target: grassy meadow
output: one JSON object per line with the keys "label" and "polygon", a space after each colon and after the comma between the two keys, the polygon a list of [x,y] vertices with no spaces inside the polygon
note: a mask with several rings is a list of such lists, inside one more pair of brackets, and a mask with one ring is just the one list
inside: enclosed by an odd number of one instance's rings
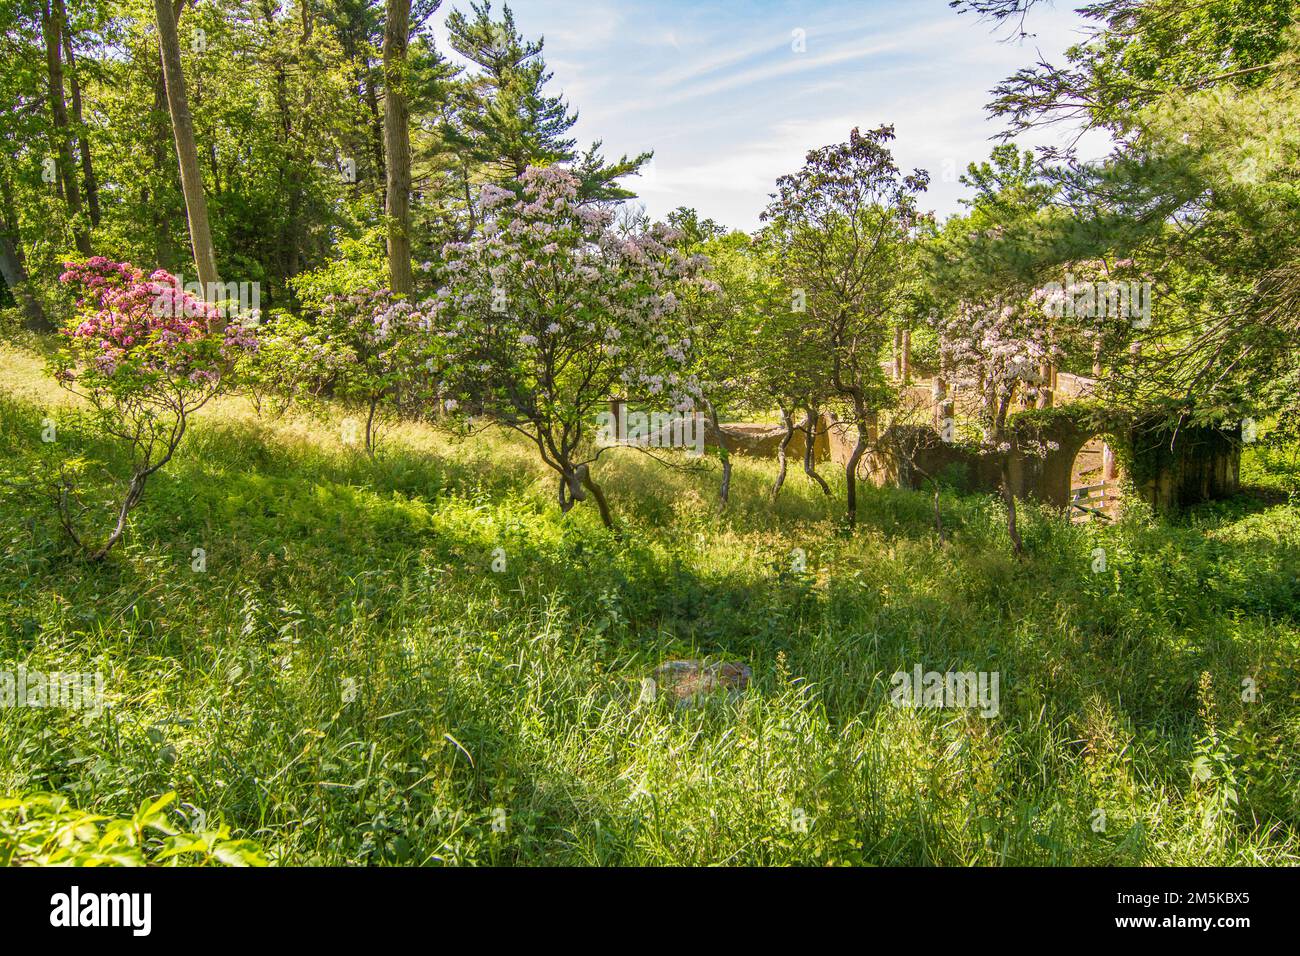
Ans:
{"label": "grassy meadow", "polygon": [[[0,795],[58,791],[80,809],[117,817],[168,791],[178,827],[222,821],[276,864],[962,865],[1293,864],[1300,860],[1300,522],[1293,453],[1248,449],[1242,472],[1255,493],[1165,522],[1132,510],[1116,525],[1074,525],[1050,512],[1024,508],[1025,561],[1013,557],[996,499],[943,493],[947,543],[939,542],[927,494],[862,488],[858,531],[843,531],[842,478],[828,499],[794,467],[778,504],[766,502],[775,463],[740,460],[727,513],[714,510],[717,464],[670,468],[626,449],[604,456],[597,470],[622,529],[608,534],[589,504],[561,516],[551,481],[526,445],[500,432],[455,442],[411,422],[388,426],[375,461],[341,443],[343,411],[260,419],[242,398],[224,398],[201,412],[174,461],[152,479],[123,544],[97,566],[77,560],[57,521],[48,483],[63,462],[84,458],[88,488],[112,456],[30,350],[0,352],[0,668],[103,673],[110,706],[97,715],[64,709],[0,708]],[[921,668],[1000,673],[1000,713],[988,720],[972,710],[899,708],[890,703],[890,676]],[[685,708],[642,695],[642,682],[664,659],[746,662],[755,677],[747,691]],[[1095,548],[1106,549],[1106,571],[1093,572]],[[58,440],[40,440],[50,418]]]}

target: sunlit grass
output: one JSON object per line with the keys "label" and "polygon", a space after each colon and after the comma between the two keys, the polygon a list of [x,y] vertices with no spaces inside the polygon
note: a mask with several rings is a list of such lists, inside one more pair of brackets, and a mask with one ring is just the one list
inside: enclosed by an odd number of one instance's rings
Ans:
{"label": "sunlit grass", "polygon": [[[415,423],[388,427],[376,462],[341,444],[341,412],[264,422],[239,398],[206,409],[174,464],[156,477],[122,547],[99,567],[75,561],[36,482],[65,454],[107,455],[29,352],[0,350],[0,657],[3,667],[104,672],[112,706],[99,718],[53,709],[0,708],[0,792],[58,790],[84,809],[129,813],[146,796],[176,789],[186,812],[220,816],[279,863],[739,864],[1148,864],[1295,863],[1300,851],[1300,650],[1297,510],[1284,505],[1212,509],[1174,526],[1135,516],[1115,527],[1081,526],[1026,508],[1026,562],[1011,556],[995,500],[944,495],[948,545],[937,540],[927,495],[867,488],[856,534],[843,533],[840,498],[827,499],[794,469],[775,508],[766,502],[772,464],[740,460],[728,513],[715,512],[717,466],[667,468],[627,450],[603,457],[597,469],[623,530],[612,537],[585,505],[561,517],[549,477],[524,444],[499,433],[455,443]],[[968,710],[903,710],[890,705],[890,674],[922,667],[1000,672],[1000,714],[987,720]],[[744,694],[685,709],[642,697],[642,681],[663,658],[688,656],[749,663],[755,682]],[[41,443],[41,421],[58,419],[59,442]],[[1091,553],[1106,548],[1107,571],[1092,573]],[[206,550],[206,572],[191,571],[193,548]],[[1254,702],[1241,699],[1247,677],[1259,688]]]}

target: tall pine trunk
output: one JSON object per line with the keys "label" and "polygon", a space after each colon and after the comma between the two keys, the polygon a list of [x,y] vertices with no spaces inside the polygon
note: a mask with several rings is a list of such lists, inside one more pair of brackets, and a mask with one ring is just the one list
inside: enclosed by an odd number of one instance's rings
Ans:
{"label": "tall pine trunk", "polygon": [[171,0],[154,0],[164,81],[179,165],[181,184],[186,206],[191,244],[199,280],[205,299],[219,282],[206,202],[182,65],[175,13]]}
{"label": "tall pine trunk", "polygon": [[396,294],[409,297],[413,291],[410,232],[411,228],[410,201],[411,169],[408,109],[405,88],[407,52],[411,0],[387,0],[383,56],[385,84],[385,109],[384,130],[387,165],[387,196],[386,209],[388,226],[387,245],[389,261],[390,288]]}
{"label": "tall pine trunk", "polygon": [[[87,209],[92,227],[98,227],[100,220],[99,192],[98,183],[94,170],[90,140],[84,122],[80,77],[70,31],[66,28],[66,14],[64,20],[63,49],[68,71],[72,108],[72,119],[76,126],[81,168],[85,184]],[[58,7],[63,8],[63,0],[55,0]]]}
{"label": "tall pine trunk", "polygon": [[63,185],[65,201],[73,224],[74,241],[79,252],[88,258],[92,253],[89,233],[81,219],[82,211],[81,191],[73,161],[72,137],[65,98],[62,55],[64,33],[66,29],[66,14],[62,0],[54,0],[53,6],[47,2],[42,9],[42,29],[45,43],[52,118],[56,141],[58,170]]}

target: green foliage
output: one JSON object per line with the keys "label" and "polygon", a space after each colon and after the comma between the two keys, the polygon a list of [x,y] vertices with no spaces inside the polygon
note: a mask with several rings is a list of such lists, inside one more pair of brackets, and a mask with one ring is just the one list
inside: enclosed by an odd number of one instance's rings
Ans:
{"label": "green foliage", "polygon": [[145,800],[133,815],[117,818],[75,810],[64,795],[39,793],[0,798],[0,866],[266,866],[266,858],[255,841],[231,838],[229,826],[222,825],[197,832],[178,829],[165,811],[177,798],[173,791],[153,800]]}
{"label": "green foliage", "polygon": [[[383,0],[251,4],[233,0],[178,4],[180,49],[219,272],[226,281],[258,283],[263,307],[311,313],[329,295],[381,287],[385,280],[382,29]],[[105,2],[69,3],[68,47],[63,56],[63,97],[81,111],[60,130],[52,117],[41,4],[9,4],[0,15],[0,98],[7,106],[0,119],[0,233],[13,240],[38,299],[52,301],[53,275],[82,238],[93,252],[194,277],[170,119],[160,76],[153,4],[143,0]],[[617,181],[640,170],[650,152],[605,160],[598,142],[579,152],[567,132],[577,118],[551,84],[540,41],[520,37],[508,8],[498,17],[487,3],[447,17],[451,44],[471,60],[468,71],[453,67],[436,47],[429,24],[437,0],[414,0],[405,83],[411,109],[414,254],[418,262],[435,261],[444,242],[466,239],[476,219],[467,191],[485,181],[512,179],[529,164],[573,163],[587,201],[613,201],[634,196]],[[74,211],[60,183],[70,179],[81,189],[82,207]],[[46,160],[59,155],[59,188],[47,179]],[[72,143],[67,161],[59,153],[60,141]]]}
{"label": "green foliage", "polygon": [[[1058,65],[1038,63],[1003,82],[990,105],[1017,132],[1074,116],[1115,138],[1105,162],[1081,164],[1068,148],[1031,154],[1009,141],[967,168],[968,210],[939,227],[917,205],[929,174],[897,169],[888,125],[810,153],[802,169],[779,179],[760,234],[731,233],[694,209],[676,209],[666,230],[613,208],[650,152],[608,160],[572,137],[577,115],[553,84],[542,46],[484,0],[449,14],[445,32],[466,70],[442,57],[428,24],[440,0],[414,0],[409,55],[397,70],[382,64],[382,0],[265,3],[210,0],[178,6],[181,54],[220,273],[259,286],[270,316],[259,341],[154,319],[155,287],[79,309],[71,348],[50,365],[92,408],[62,405],[19,358],[6,367],[28,386],[0,400],[0,669],[98,667],[111,677],[108,713],[0,707],[0,792],[0,860],[18,863],[264,863],[259,846],[193,819],[202,804],[291,863],[1293,864],[1300,858],[1297,535],[1300,45],[1294,0],[1097,0],[1081,12],[1096,30]],[[557,473],[563,511],[592,493],[609,528],[590,422],[614,392],[642,390],[733,416],[834,408],[869,441],[884,410],[934,412],[882,371],[890,331],[916,328],[915,349],[965,401],[957,440],[1009,452],[1069,432],[1105,431],[1131,479],[1143,481],[1127,435],[1259,416],[1267,425],[1241,466],[1252,493],[1161,524],[1135,503],[1114,526],[1076,526],[1011,498],[966,497],[959,468],[936,477],[934,498],[872,487],[849,509],[850,535],[811,484],[769,506],[770,464],[722,454],[736,486],[726,515],[700,508],[712,463],[666,471],[630,456],[599,459],[630,516],[621,536],[553,512],[536,454]],[[23,322],[38,328],[40,303],[69,319],[52,277],[71,247],[184,272],[190,247],[149,2],[69,3],[62,92],[44,64],[58,5],[8,4],[0,21],[0,236]],[[411,109],[411,244],[429,302],[399,301],[387,291],[384,111],[399,85]],[[890,707],[888,675],[917,663],[1001,673],[1007,695],[995,720]],[[1086,283],[1139,278],[1160,292],[1155,326],[1047,321],[1047,283],[1067,273]],[[636,693],[654,664],[674,655],[747,662],[756,678],[744,693],[681,709]],[[1097,373],[1099,401],[1007,414],[1056,369]],[[112,561],[75,566],[61,535],[104,506],[117,517],[98,559],[132,529]],[[488,420],[523,434],[446,444],[419,421],[460,407],[466,432]],[[392,423],[391,452],[362,459],[337,447],[359,405],[371,453],[379,419]],[[952,5],[1014,24],[1037,0],[958,0]],[[232,367],[261,418],[218,395]],[[713,285],[685,282],[705,253]],[[123,819],[120,800],[163,792]],[[42,499],[54,475],[60,525]],[[853,467],[833,487],[853,499]],[[194,809],[179,829],[172,800]]]}
{"label": "green foliage", "polygon": [[342,237],[336,247],[335,258],[316,269],[299,273],[291,281],[292,291],[308,315],[319,314],[325,307],[327,299],[331,296],[349,296],[365,290],[382,288],[387,278],[387,262],[385,253],[383,228],[377,226],[370,229],[360,238]]}
{"label": "green foliage", "polygon": [[235,378],[242,393],[249,397],[257,410],[281,416],[290,408],[311,409],[335,381],[348,356],[343,343],[334,341],[310,323],[287,312],[276,311],[258,329],[258,349],[242,356],[236,364]]}
{"label": "green foliage", "polygon": [[[790,413],[816,403],[827,391],[827,370],[822,366],[825,356],[820,340],[808,330],[806,313],[796,311],[792,290],[781,274],[775,250],[769,242],[737,232],[711,238],[697,248],[708,260],[707,278],[718,291],[692,303],[687,313],[694,325],[695,346],[692,350],[697,378],[706,385],[706,399],[724,415],[733,416],[742,409],[764,414],[776,407]],[[681,214],[676,219],[688,249],[694,249],[689,236],[711,232],[706,221],[703,225]]]}
{"label": "green foliage", "polygon": [[[1120,146],[1102,163],[1080,163],[1070,149],[1044,151],[1049,180],[1059,186],[1058,211],[1027,249],[1043,263],[1134,258],[1156,287],[1155,325],[1144,333],[1126,336],[1138,350],[1130,355],[1123,340],[1106,342],[1106,390],[1132,407],[1173,394],[1209,413],[1273,413],[1283,404],[1269,386],[1300,368],[1296,332],[1297,191],[1296,91],[1300,76],[1300,5],[1291,0],[1219,0],[1190,4],[1175,0],[1103,0],[1082,10],[1093,35],[1069,50],[1066,64],[1039,63],[1016,73],[997,87],[991,109],[1009,120],[1008,134],[1053,124],[1068,114],[1110,134]],[[1003,20],[1034,5],[1034,0],[980,0],[967,6]]]}

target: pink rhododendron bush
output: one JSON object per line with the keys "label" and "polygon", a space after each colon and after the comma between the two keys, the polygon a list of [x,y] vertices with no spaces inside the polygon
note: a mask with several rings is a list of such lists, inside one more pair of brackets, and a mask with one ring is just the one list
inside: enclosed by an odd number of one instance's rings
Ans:
{"label": "pink rhododendron bush", "polygon": [[130,464],[124,490],[114,503],[112,529],[100,540],[82,528],[93,508],[79,494],[75,477],[65,470],[58,481],[58,500],[62,523],[74,541],[93,560],[102,559],[122,537],[130,511],[139,503],[149,478],[170,461],[185,435],[190,416],[224,389],[227,371],[236,359],[257,349],[254,331],[237,323],[223,324],[219,310],[186,292],[178,278],[160,269],[147,277],[133,265],[96,256],[84,263],[67,263],[60,280],[76,294],[76,313],[62,330],[65,344],[53,361],[53,373],[62,386],[88,401],[97,430],[122,445]]}
{"label": "pink rhododendron bush", "polygon": [[609,507],[588,466],[606,449],[593,443],[593,421],[612,395],[631,394],[650,398],[679,413],[694,409],[700,397],[699,383],[690,375],[692,338],[679,313],[704,261],[672,247],[673,231],[660,223],[647,228],[615,229],[611,210],[579,201],[577,177],[563,167],[528,168],[513,190],[488,185],[479,196],[485,220],[473,240],[444,246],[444,283],[428,306],[434,312],[444,409],[463,416],[471,413],[525,435],[557,478],[557,496],[564,512],[591,495],[606,526],[613,526]]}

